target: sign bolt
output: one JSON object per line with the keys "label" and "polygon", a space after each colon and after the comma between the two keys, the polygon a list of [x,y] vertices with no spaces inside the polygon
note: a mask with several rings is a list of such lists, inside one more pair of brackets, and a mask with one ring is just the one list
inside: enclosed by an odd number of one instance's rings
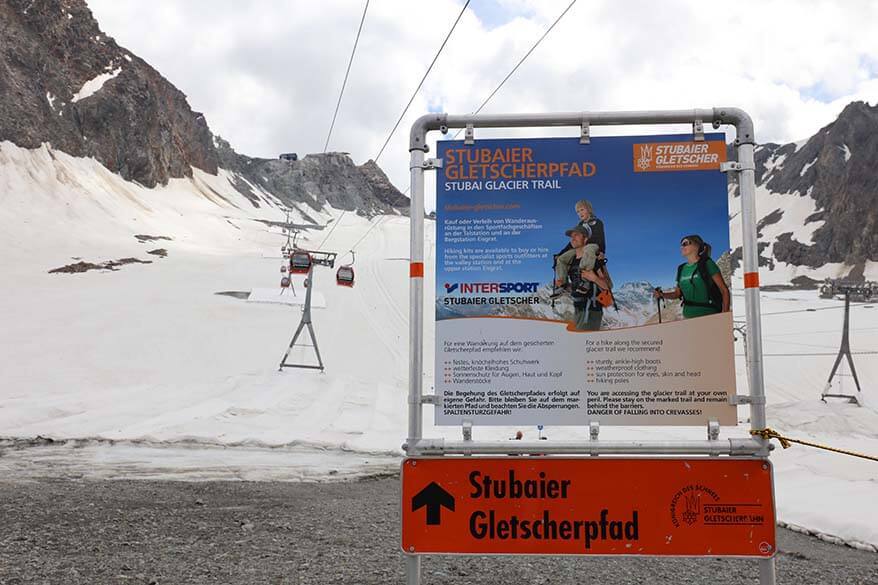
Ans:
{"label": "sign bolt", "polygon": [[413,546],[409,546],[409,552],[413,552],[415,551],[415,547]]}

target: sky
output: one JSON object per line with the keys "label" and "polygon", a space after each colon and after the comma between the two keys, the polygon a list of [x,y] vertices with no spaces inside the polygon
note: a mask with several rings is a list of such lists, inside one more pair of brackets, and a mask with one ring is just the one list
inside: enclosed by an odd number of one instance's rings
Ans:
{"label": "sky", "polygon": [[[852,100],[878,101],[878,1],[766,0],[716,4],[685,0],[649,1],[579,0],[484,109],[485,113],[689,108],[729,105],[745,108],[754,118],[758,142],[790,142],[806,138],[830,122]],[[187,95],[194,110],[204,112],[213,132],[229,140],[238,153],[272,158],[281,152],[322,153],[365,3],[360,0],[152,0],[87,0],[103,31],[156,68]],[[464,4],[462,0],[371,0],[328,150],[349,152],[358,165],[376,156]],[[379,162],[399,189],[408,187],[408,129],[418,116],[431,110],[465,114],[477,108],[569,4],[571,0],[472,0],[432,71]],[[504,135],[573,135],[576,129],[508,132]],[[434,180],[428,180],[427,208],[434,206]],[[480,131],[476,137],[499,137],[502,131]],[[594,128],[594,135],[620,132]]]}

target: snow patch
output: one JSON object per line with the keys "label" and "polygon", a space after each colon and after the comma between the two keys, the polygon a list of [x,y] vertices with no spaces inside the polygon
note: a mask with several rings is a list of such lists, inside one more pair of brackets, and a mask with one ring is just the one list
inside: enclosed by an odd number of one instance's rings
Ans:
{"label": "snow patch", "polygon": [[805,164],[800,172],[800,176],[804,177],[805,174],[810,167],[814,165],[817,161],[818,157],[814,156],[816,157],[811,161],[810,162]]}
{"label": "snow patch", "polygon": [[849,147],[845,144],[843,144],[839,147],[843,152],[846,164],[848,162],[851,156],[851,151]]}
{"label": "snow patch", "polygon": [[123,57],[126,61],[131,62],[132,60],[132,59],[129,55],[125,54],[124,53]]}
{"label": "snow patch", "polygon": [[[805,223],[806,219],[818,211],[817,203],[811,196],[811,189],[803,195],[797,191],[784,193],[778,193],[770,190],[763,184],[756,187],[756,217],[761,220],[778,209],[784,213],[781,221],[765,226],[761,230],[760,242],[769,244],[761,255],[773,258],[773,246],[778,236],[784,233],[792,233],[792,239],[805,244],[810,244],[815,231],[825,224],[823,220]],[[733,218],[730,222],[730,240],[732,250],[742,245],[742,224],[737,216],[740,209],[740,199],[736,198],[729,201],[730,207],[729,212]],[[762,266],[759,274],[764,275],[772,271]]]}
{"label": "snow patch", "polygon": [[54,102],[56,98],[49,92],[46,93],[46,98],[49,103],[50,107],[54,110]]}
{"label": "snow patch", "polygon": [[773,154],[765,163],[765,171],[762,183],[767,183],[771,174],[776,170],[780,170],[787,156],[786,154]]}
{"label": "snow patch", "polygon": [[103,73],[86,82],[74,96],[71,102],[75,103],[83,99],[90,97],[100,90],[106,82],[118,76],[122,69],[121,66],[112,71],[107,73]]}

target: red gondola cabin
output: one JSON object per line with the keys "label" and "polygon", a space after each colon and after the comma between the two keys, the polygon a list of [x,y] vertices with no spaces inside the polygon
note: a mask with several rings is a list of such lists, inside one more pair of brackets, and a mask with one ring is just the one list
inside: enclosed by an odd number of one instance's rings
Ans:
{"label": "red gondola cabin", "polygon": [[352,266],[345,265],[340,267],[337,272],[336,277],[338,285],[342,286],[353,287],[354,285],[354,270]]}
{"label": "red gondola cabin", "polygon": [[306,274],[310,271],[312,264],[312,259],[310,253],[300,250],[295,250],[290,257],[290,272],[294,274]]}

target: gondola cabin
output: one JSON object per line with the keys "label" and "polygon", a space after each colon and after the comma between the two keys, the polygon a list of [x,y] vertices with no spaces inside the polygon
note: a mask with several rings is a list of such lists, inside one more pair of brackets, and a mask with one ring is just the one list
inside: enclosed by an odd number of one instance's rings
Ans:
{"label": "gondola cabin", "polygon": [[354,270],[352,266],[341,266],[338,270],[336,275],[337,283],[340,287],[341,286],[353,287],[355,275]]}
{"label": "gondola cabin", "polygon": [[310,271],[312,264],[312,259],[310,253],[300,250],[295,250],[290,257],[290,272],[294,274],[306,274]]}

